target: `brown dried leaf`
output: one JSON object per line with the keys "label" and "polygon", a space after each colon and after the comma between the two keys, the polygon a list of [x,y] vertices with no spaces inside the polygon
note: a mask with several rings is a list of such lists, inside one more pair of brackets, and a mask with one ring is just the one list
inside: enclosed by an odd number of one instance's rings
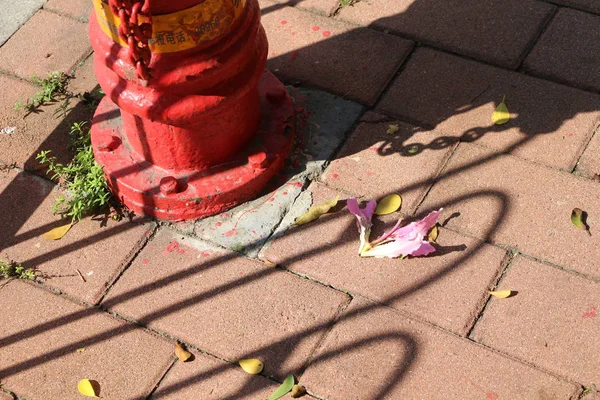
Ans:
{"label": "brown dried leaf", "polygon": [[189,352],[182,347],[179,343],[175,343],[174,351],[176,355],[180,361],[185,362],[189,360],[192,356],[192,353]]}

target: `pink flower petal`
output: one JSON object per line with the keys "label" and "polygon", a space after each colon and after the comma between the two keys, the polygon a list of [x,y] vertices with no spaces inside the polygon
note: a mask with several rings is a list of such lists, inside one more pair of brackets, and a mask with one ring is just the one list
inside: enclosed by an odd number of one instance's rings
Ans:
{"label": "pink flower petal", "polygon": [[372,248],[367,251],[362,252],[360,255],[364,257],[382,257],[395,258],[408,255],[418,250],[421,245],[421,242],[411,241],[394,241],[381,244],[376,246]]}
{"label": "pink flower petal", "polygon": [[371,245],[375,245],[379,243],[383,242],[396,232],[398,228],[402,221],[402,218],[397,221],[397,222],[393,228],[386,232],[380,237],[372,242]]}
{"label": "pink flower petal", "polygon": [[416,250],[409,254],[412,256],[423,256],[435,252],[435,247],[430,243],[426,241],[422,241],[420,247]]}

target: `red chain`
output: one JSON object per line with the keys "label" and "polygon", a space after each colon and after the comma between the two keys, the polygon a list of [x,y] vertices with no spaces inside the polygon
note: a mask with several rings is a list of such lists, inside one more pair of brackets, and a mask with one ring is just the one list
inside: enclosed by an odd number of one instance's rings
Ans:
{"label": "red chain", "polygon": [[148,45],[148,41],[152,35],[152,27],[150,22],[139,23],[139,15],[144,16],[150,21],[149,0],[107,0],[113,14],[119,17],[121,24],[119,27],[119,37],[128,44],[128,52],[130,61],[135,67],[137,78],[148,81],[150,77],[150,70],[148,66],[150,62],[152,54]]}

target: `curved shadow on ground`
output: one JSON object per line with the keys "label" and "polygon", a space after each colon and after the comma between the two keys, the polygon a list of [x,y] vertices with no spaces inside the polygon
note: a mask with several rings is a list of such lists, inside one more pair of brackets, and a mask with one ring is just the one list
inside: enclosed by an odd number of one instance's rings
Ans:
{"label": "curved shadow on ground", "polygon": [[[408,143],[413,134],[404,133],[390,139],[381,149],[379,155],[384,156],[398,154],[409,157],[424,150],[442,150],[462,142],[476,141],[489,134],[503,132],[512,127],[518,127],[523,137],[503,149],[501,153],[510,152],[527,144],[537,135],[550,134],[562,126],[564,122],[579,114],[598,110],[597,105],[591,103],[578,109],[570,106],[548,115],[548,109],[541,107],[538,114],[522,115],[514,118],[509,126],[479,126],[442,136],[428,143]],[[346,347],[323,353],[314,358],[304,368],[333,359],[340,353],[356,351],[370,344],[394,340],[409,348],[408,355],[390,375],[390,383],[380,389],[374,398],[383,399],[395,389],[418,354],[417,338],[402,332],[387,335],[377,335],[354,341]],[[297,61],[308,62],[324,58],[355,59],[357,55],[347,51],[346,44],[352,41],[356,34],[362,35],[369,28],[357,28],[350,32],[324,40],[313,45],[300,49],[300,55],[290,61],[292,54],[281,55],[271,60],[271,64],[280,65],[278,74],[287,80],[296,80],[293,73],[287,74],[281,66]],[[139,328],[133,324],[128,324],[118,329],[105,331],[95,336],[51,350],[40,356],[31,358],[10,366],[4,366],[0,371],[0,378],[6,378],[74,352],[79,348],[103,342],[126,331]],[[266,269],[254,274],[240,278],[234,282],[205,292],[195,293],[185,300],[153,311],[142,316],[138,321],[142,325],[149,325],[155,320],[207,300],[221,293],[235,289],[279,271],[275,269]],[[108,310],[146,292],[178,282],[237,257],[233,252],[208,263],[200,264],[149,284],[132,289],[101,304],[102,310]],[[453,116],[472,110],[489,103],[485,90],[477,97],[436,106],[427,121],[418,121],[424,125],[415,127],[415,132],[440,125]],[[338,320],[319,325],[306,327],[302,332],[291,335],[260,350],[277,353],[277,349],[303,340],[307,337],[317,333],[324,336],[338,324],[365,314],[380,306],[375,303],[343,313]],[[88,308],[0,339],[0,348],[38,336],[49,330],[83,319],[97,313],[96,308]],[[447,265],[434,275],[388,297],[381,303],[388,304],[406,297],[448,275],[478,253],[486,243],[481,243],[461,253],[457,260]],[[489,239],[492,232],[502,226],[503,218],[510,209],[511,199],[499,191],[487,191],[481,190],[451,200],[454,205],[466,199],[480,197],[496,201],[497,213],[491,217],[490,229],[479,238],[485,241]],[[225,363],[202,374],[168,386],[161,386],[161,393],[174,393],[200,380],[214,376],[231,366]],[[86,246],[81,241],[47,254],[39,255],[29,260],[23,260],[25,265],[32,266],[49,260],[58,255],[81,250]],[[22,240],[39,234],[42,228],[29,232],[16,234],[28,217],[27,210],[21,220],[15,222],[6,230],[13,240]],[[318,246],[309,252],[288,258],[281,263],[283,268],[293,271],[293,263],[300,259],[326,252],[330,249],[330,244]],[[448,177],[492,160],[501,154],[494,154],[438,176],[435,181],[441,181]],[[402,192],[418,187],[430,187],[434,182],[427,181],[396,189],[392,192]],[[91,238],[97,241],[112,235],[115,230],[106,230]],[[327,72],[342,76],[347,72],[343,69],[349,64],[340,62],[337,70]],[[0,195],[0,210],[9,196],[10,185]],[[289,354],[279,354],[277,358],[270,360],[273,364],[282,363],[288,358]],[[409,9],[399,19],[410,18],[415,9]],[[311,227],[305,226],[287,233],[293,235]],[[344,238],[339,238],[338,244],[346,243]],[[369,146],[378,145],[379,141],[372,141]],[[320,87],[327,89],[325,79]],[[348,229],[356,229],[349,224]]]}

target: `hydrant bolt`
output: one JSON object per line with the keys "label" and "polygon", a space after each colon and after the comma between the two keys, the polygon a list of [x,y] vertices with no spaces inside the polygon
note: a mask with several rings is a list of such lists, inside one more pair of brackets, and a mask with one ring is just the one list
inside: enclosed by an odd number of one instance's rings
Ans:
{"label": "hydrant bolt", "polygon": [[282,87],[274,87],[276,88],[269,89],[266,94],[268,99],[273,103],[277,103],[281,102],[286,99],[287,95],[287,91]]}
{"label": "hydrant bolt", "polygon": [[179,191],[179,185],[177,179],[171,176],[166,176],[168,177],[163,177],[160,181],[159,185],[160,191],[163,195],[168,195],[176,193],[180,192]]}
{"label": "hydrant bolt", "polygon": [[267,154],[263,151],[262,151],[252,154],[248,157],[248,161],[251,166],[256,169],[263,168],[265,168],[268,164],[268,158]]}

